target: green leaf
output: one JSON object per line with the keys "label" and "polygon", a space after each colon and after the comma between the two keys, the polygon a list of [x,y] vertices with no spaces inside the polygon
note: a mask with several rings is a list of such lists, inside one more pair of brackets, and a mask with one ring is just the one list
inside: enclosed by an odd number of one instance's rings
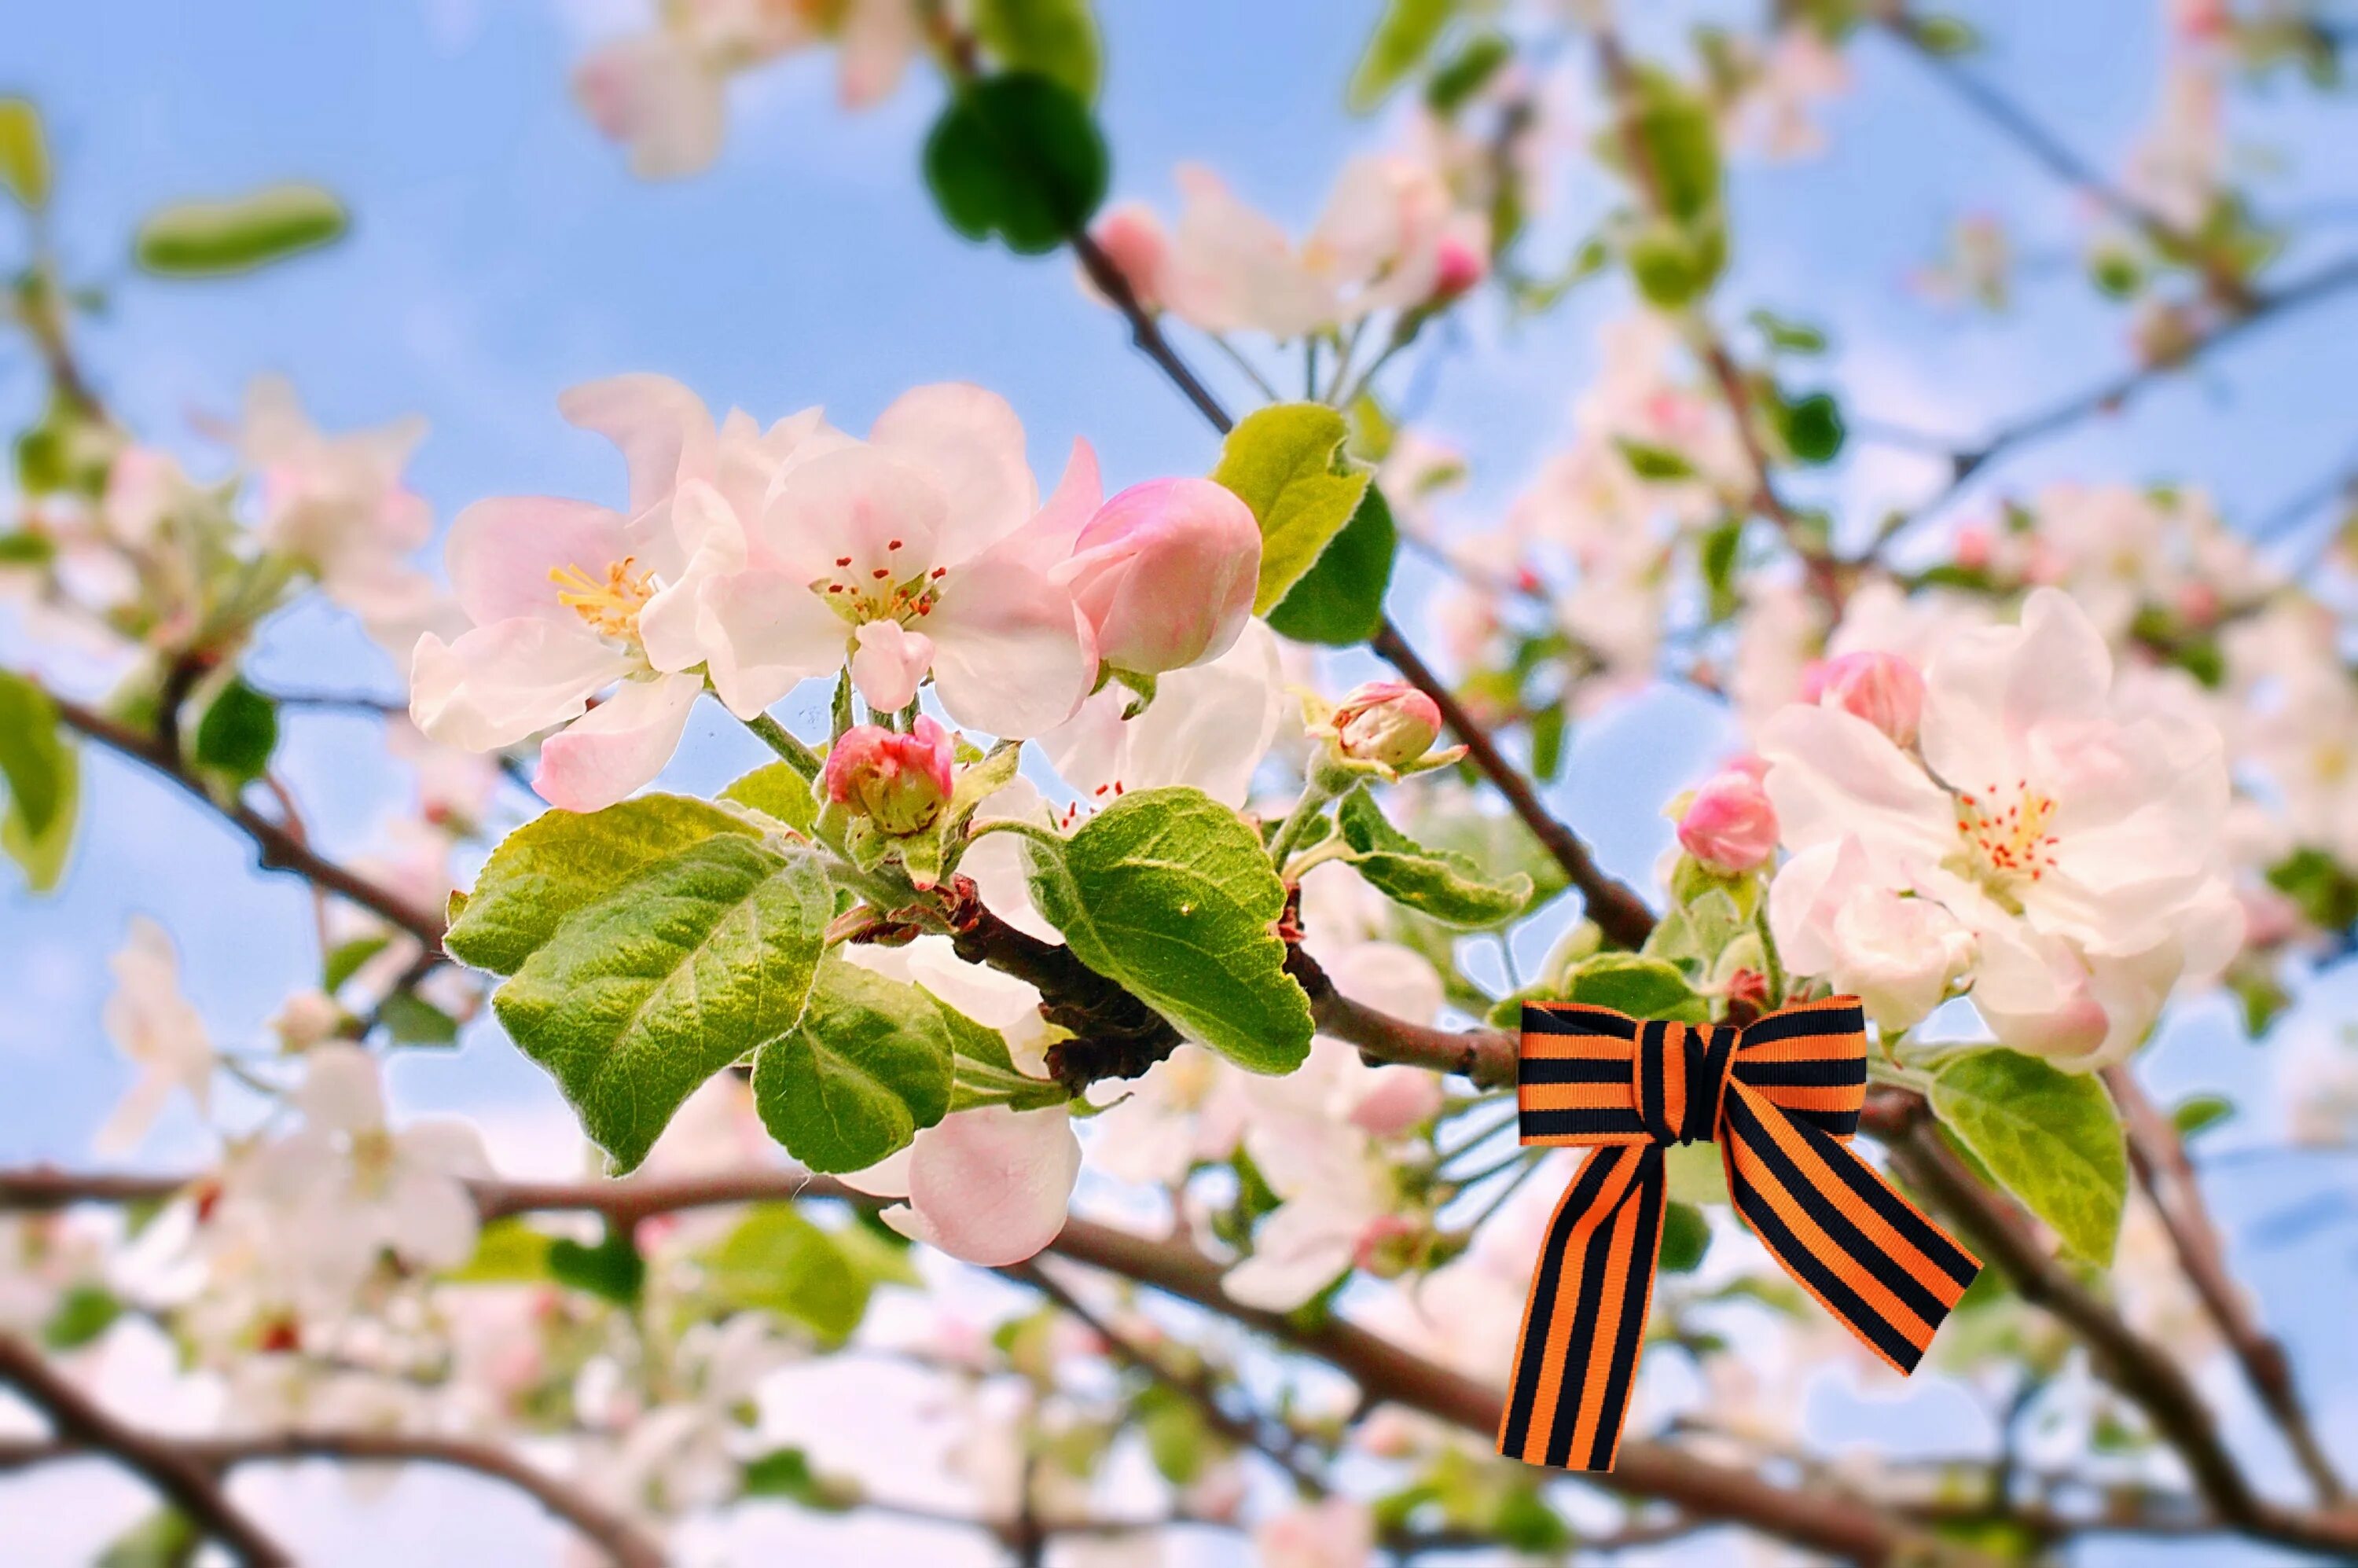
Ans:
{"label": "green leaf", "polygon": [[1425,85],[1425,103],[1435,114],[1446,119],[1475,97],[1514,57],[1513,44],[1499,33],[1484,33],[1466,43],[1455,56],[1433,70]]}
{"label": "green leaf", "polygon": [[33,892],[46,892],[57,885],[70,844],[79,805],[79,756],[67,741],[52,700],[40,687],[12,672],[0,671],[0,777],[5,780],[8,796],[5,818],[0,818],[0,847],[19,863]]}
{"label": "green leaf", "polygon": [[549,1276],[558,1283],[628,1307],[640,1300],[645,1285],[646,1265],[628,1228],[611,1226],[597,1244],[589,1246],[568,1238],[550,1238],[545,1259]]}
{"label": "green leaf", "polygon": [[1035,72],[1016,71],[975,82],[954,97],[930,132],[923,154],[925,176],[950,227],[971,240],[986,240],[995,233],[1019,254],[1046,254],[1083,229],[1103,199],[1109,177],[1106,146],[1084,101],[1065,84]]}
{"label": "green leaf", "polygon": [[164,276],[200,277],[239,275],[332,243],[342,236],[350,224],[346,210],[332,193],[310,184],[287,183],[269,186],[226,200],[178,202],[155,211],[140,226],[135,238],[134,259],[146,271]]}
{"label": "green leaf", "polygon": [[1617,438],[1615,443],[1632,470],[1641,479],[1651,481],[1678,481],[1693,479],[1697,471],[1684,456],[1674,449],[1625,438]]}
{"label": "green leaf", "polygon": [[1578,965],[1567,978],[1564,1000],[1611,1008],[1640,1020],[1660,1019],[1698,1023],[1709,1022],[1709,1006],[1677,967],[1661,959],[1618,952],[1599,953]]}
{"label": "green leaf", "polygon": [[1692,230],[1667,220],[1646,223],[1628,235],[1624,243],[1624,257],[1635,284],[1649,302],[1665,312],[1677,312],[1705,295],[1714,284],[1725,263],[1725,229],[1716,222],[1702,222]]}
{"label": "green leaf", "polygon": [[0,187],[27,211],[40,211],[47,204],[51,189],[51,174],[43,125],[37,105],[23,97],[0,98]]}
{"label": "green leaf", "polygon": [[808,1510],[840,1513],[859,1505],[862,1493],[858,1483],[847,1477],[822,1476],[814,1469],[805,1451],[795,1446],[770,1451],[747,1464],[741,1475],[741,1492],[749,1498],[783,1498]]}
{"label": "green leaf", "polygon": [[1100,48],[1097,27],[1088,0],[978,0],[973,8],[973,25],[978,38],[1001,65],[1011,70],[1032,71],[1056,81],[1084,102],[1096,98],[1100,76]]}
{"label": "green leaf", "polygon": [[1017,1111],[1043,1108],[1069,1101],[1069,1092],[1055,1081],[1032,1077],[1017,1069],[1001,1032],[981,1024],[927,991],[940,1012],[950,1041],[953,1055],[954,1083],[950,1109],[956,1111],[989,1105],[1004,1105]]}
{"label": "green leaf", "polygon": [[2341,932],[2358,923],[2358,879],[2353,879],[2331,854],[2314,848],[2300,848],[2266,872],[2269,884],[2293,900],[2308,921],[2329,932]]}
{"label": "green leaf", "polygon": [[1665,71],[1640,68],[1631,107],[1634,134],[1646,148],[1654,188],[1666,216],[1690,229],[1704,222],[1717,223],[1722,175],[1715,124],[1710,103]]}
{"label": "green leaf", "polygon": [[1285,905],[1284,889],[1255,834],[1233,811],[1193,788],[1173,787],[1131,794],[1085,824],[1070,839],[1053,845],[1030,838],[1031,888],[1035,904],[1087,968],[1120,983],[1188,1034],[1253,1072],[1289,1073],[1305,1059],[1313,1029],[1308,998],[1284,968],[1285,947],[1271,928]]}
{"label": "green leaf", "polygon": [[487,1222],[479,1232],[475,1251],[467,1263],[437,1277],[452,1283],[503,1284],[538,1282],[551,1278],[550,1254],[557,1238],[513,1217]]}
{"label": "green leaf", "polygon": [[1975,1048],[1945,1053],[1930,1065],[1929,1101],[1937,1118],[1995,1178],[2051,1227],[2072,1254],[2099,1266],[2109,1264],[2121,1219],[2128,1173],[2126,1156],[2115,1111],[2100,1081],[2093,1076],[2066,1074],[2038,1059],[2002,1048]]}
{"label": "green leaf", "polygon": [[1353,646],[1370,640],[1380,624],[1398,546],[1397,529],[1383,493],[1371,482],[1347,524],[1267,617],[1271,628],[1295,641],[1335,646]]}
{"label": "green leaf", "polygon": [[755,770],[736,780],[720,792],[720,798],[746,806],[794,830],[808,836],[815,827],[817,806],[811,784],[790,764],[781,760]]}
{"label": "green leaf", "polygon": [[832,890],[815,857],[780,854],[750,838],[719,833],[608,885],[603,897],[573,910],[493,996],[494,1010],[518,1047],[555,1076],[590,1136],[622,1171],[636,1167],[685,1098],[714,1074],[793,1028],[802,1013],[834,907]]}
{"label": "green leaf", "polygon": [[390,946],[391,937],[380,934],[353,939],[338,946],[327,954],[322,964],[321,990],[331,995],[341,989],[367,962]]}
{"label": "green leaf", "polygon": [[194,736],[194,759],[199,764],[221,771],[234,785],[242,785],[264,775],[280,734],[276,704],[240,678],[233,678],[222,686],[204,709]]}
{"label": "green leaf", "polygon": [[708,1285],[732,1306],[771,1312],[805,1325],[829,1347],[842,1344],[860,1326],[872,1290],[868,1274],[851,1266],[833,1238],[786,1203],[756,1205],[704,1261]]}
{"label": "green leaf", "polygon": [[1824,332],[1813,325],[1783,318],[1763,308],[1757,308],[1748,313],[1747,319],[1760,332],[1772,349],[1799,354],[1812,355],[1823,352],[1829,345]]}
{"label": "green leaf", "polygon": [[1686,1202],[1671,1201],[1664,1208],[1657,1267],[1666,1273],[1689,1273],[1700,1266],[1712,1239],[1710,1226],[1699,1208]]}
{"label": "green leaf", "polygon": [[1963,18],[1943,15],[1929,15],[1914,18],[1910,24],[1913,38],[1928,52],[1940,57],[1954,57],[1971,53],[1980,47],[1979,32]]}
{"label": "green leaf", "polygon": [[2181,1139],[2190,1140],[2193,1136],[2231,1119],[2237,1113],[2234,1101],[2216,1094],[2198,1094],[2188,1098],[2173,1108],[2172,1121]]}
{"label": "green leaf", "polygon": [[42,1343],[51,1351],[64,1354],[95,1341],[120,1317],[124,1304],[104,1286],[85,1282],[73,1285],[64,1292],[41,1331]]}
{"label": "green leaf", "polygon": [[1355,516],[1370,478],[1344,454],[1349,427],[1342,413],[1322,405],[1297,403],[1270,406],[1249,415],[1228,435],[1213,479],[1245,500],[1260,524],[1264,546],[1254,613],[1266,615],[1282,602]]}
{"label": "green leaf", "polygon": [[206,1534],[178,1509],[159,1508],[111,1541],[92,1561],[92,1568],[190,1568],[206,1544]]}
{"label": "green leaf", "polygon": [[687,796],[648,794],[591,814],[549,811],[510,834],[494,850],[446,933],[445,947],[464,963],[501,975],[512,974],[552,937],[566,917],[630,882],[663,860],[719,834],[758,838],[760,829],[730,811]]}
{"label": "green leaf", "polygon": [[1355,69],[1347,92],[1346,104],[1353,114],[1368,114],[1379,105],[1425,59],[1460,7],[1460,0],[1389,0]]}
{"label": "green leaf", "polygon": [[377,1019],[396,1044],[427,1046],[449,1046],[457,1043],[459,1029],[458,1021],[410,990],[399,990],[386,997],[377,1010]]}
{"label": "green leaf", "polygon": [[917,1130],[936,1124],[948,1109],[954,1082],[949,1031],[934,1000],[921,989],[835,958],[821,964],[799,1027],[765,1045],[755,1062],[752,1088],[764,1126],[796,1158],[815,1172],[836,1173],[861,1170],[908,1145]]}
{"label": "green leaf", "polygon": [[1798,462],[1819,466],[1831,461],[1840,453],[1845,436],[1845,425],[1838,404],[1831,395],[1814,392],[1780,406],[1772,405],[1772,412],[1787,449]]}
{"label": "green leaf", "polygon": [[1363,878],[1392,900],[1450,926],[1471,929],[1495,925],[1524,912],[1534,892],[1530,878],[1515,872],[1498,883],[1483,881],[1478,866],[1461,855],[1422,846],[1390,822],[1364,787],[1355,788],[1345,796],[1337,811],[1337,825],[1352,853],[1347,857]]}

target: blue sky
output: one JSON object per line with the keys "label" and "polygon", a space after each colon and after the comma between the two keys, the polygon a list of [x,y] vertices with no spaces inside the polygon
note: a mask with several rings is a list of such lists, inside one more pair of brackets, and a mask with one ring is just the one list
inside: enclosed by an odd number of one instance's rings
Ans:
{"label": "blue sky", "polygon": [[[330,429],[424,413],[433,427],[412,472],[445,523],[470,499],[507,491],[619,495],[619,463],[555,414],[561,388],[621,370],[659,370],[766,418],[817,402],[854,429],[909,384],[968,378],[1006,393],[1028,423],[1036,466],[1052,472],[1076,435],[1096,442],[1112,483],[1209,468],[1214,439],[1055,260],[1021,260],[950,235],[915,178],[916,149],[939,98],[922,72],[882,109],[852,118],[835,108],[829,60],[799,59],[741,84],[720,167],[676,186],[638,184],[568,103],[565,71],[589,38],[644,16],[633,0],[335,5],[122,1],[19,8],[0,83],[43,104],[58,159],[59,236],[73,269],[114,295],[82,347],[95,381],[137,430],[200,454],[189,416],[229,414],[253,374],[283,371]],[[1962,211],[2005,211],[2034,245],[2068,246],[2075,201],[1929,87],[1916,64],[1872,42],[1857,51],[1855,90],[1827,111],[1835,156],[1797,167],[1743,166],[1735,193],[1740,253],[1722,308],[1730,321],[1756,303],[1827,324],[1837,347],[1825,373],[1861,415],[1968,437],[2122,362],[2124,321],[2069,279],[2032,285],[2020,314],[1999,325],[1927,308],[1902,283]],[[315,963],[308,903],[295,885],[254,872],[243,844],[166,787],[107,758],[87,765],[87,833],[59,895],[0,892],[0,1075],[32,1088],[0,1100],[0,1160],[77,1159],[127,1076],[99,1033],[105,959],[135,910],[162,919],[182,947],[190,989],[226,1042],[244,1042]],[[1116,192],[1171,208],[1173,165],[1200,158],[1290,224],[1306,222],[1344,157],[1384,132],[1339,108],[1364,6],[1107,0],[1107,103]],[[2358,305],[2344,301],[2264,336],[2110,420],[1994,475],[1999,492],[2047,476],[2163,478],[2210,484],[2231,516],[2260,514],[2358,452],[2347,396]],[[1467,321],[1465,353],[1440,371],[1427,427],[1472,455],[1471,518],[1512,494],[1565,417],[1620,297],[1604,286],[1540,322]],[[2106,3],[1967,6],[1998,47],[1982,65],[2100,163],[2115,165],[2152,110],[2157,8]],[[336,249],[235,283],[164,284],[127,274],[126,235],[156,204],[287,178],[321,181],[351,202],[356,228]],[[2344,1443],[2358,1439],[2358,1353],[2313,1284],[2326,1270],[2345,1302],[2354,1259],[2346,1167],[2226,1184],[2230,1213],[2293,1213],[2248,1260],[2273,1314],[2279,1306]],[[1591,729],[1559,801],[1619,871],[1642,879],[1664,839],[1659,803],[1725,743],[1687,699],[1663,698]],[[292,720],[285,766],[327,844],[355,848],[401,795],[370,778],[367,726],[309,715]],[[2287,91],[2236,128],[2283,161],[2282,200],[2307,206],[2358,200],[2348,110]],[[491,1031],[453,1054],[402,1064],[395,1082],[410,1107],[547,1107],[552,1091]],[[348,627],[307,611],[276,627],[254,668],[267,685],[395,693],[397,674]],[[2170,1087],[2249,1078],[2250,1052],[2205,1008],[2161,1048],[2157,1068]],[[1924,491],[1925,465],[1884,451],[1844,465],[1824,488],[1855,516]],[[700,720],[671,778],[708,787],[757,759],[717,714]],[[1542,231],[1559,243],[1586,231],[1610,195],[1591,178],[1563,189]],[[0,416],[22,421],[38,395],[29,363],[0,346]],[[1406,572],[1398,607],[1412,627],[1426,583]],[[2319,1026],[2348,1013],[2346,988],[2308,1010]],[[2358,242],[2352,225],[2321,231],[2311,256]],[[22,660],[21,633],[0,625],[0,656]],[[1238,404],[1240,384],[1207,362],[1207,376]]]}

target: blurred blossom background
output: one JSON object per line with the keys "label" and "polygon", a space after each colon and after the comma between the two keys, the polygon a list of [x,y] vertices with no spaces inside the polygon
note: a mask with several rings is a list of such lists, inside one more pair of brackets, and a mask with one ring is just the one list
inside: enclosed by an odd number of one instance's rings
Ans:
{"label": "blurred blossom background", "polygon": [[[646,180],[583,109],[582,62],[655,24],[645,0],[423,0],[366,5],[20,5],[7,24],[0,89],[38,105],[54,183],[41,239],[60,275],[105,297],[74,325],[73,352],[115,420],[204,483],[222,479],[256,379],[283,376],[322,431],[421,423],[402,476],[433,519],[414,562],[438,578],[450,520],[486,495],[622,496],[615,450],[557,412],[568,387],[652,371],[766,421],[813,406],[854,432],[917,384],[974,382],[1013,406],[1043,493],[1085,437],[1112,490],[1213,469],[1218,441],[1084,286],[1071,254],[1022,255],[953,232],[925,189],[919,153],[950,92],[923,53],[891,88],[846,109],[843,49],[814,46],[729,74],[718,156],[693,178]],[[2199,161],[2280,225],[2265,278],[2299,277],[2358,248],[2358,169],[2349,90],[2304,74],[2348,65],[2358,13],[2283,3],[2217,5],[2239,24],[2299,24],[2309,56],[2202,87],[2180,74],[2204,6],[1963,0],[1971,49],[1952,58],[1909,46],[1872,15],[1793,59],[1822,6],[1625,5],[1621,46],[1699,81],[1713,69],[1698,28],[1768,51],[1777,74],[1724,118],[1730,260],[1709,312],[1765,366],[1753,304],[1823,335],[1824,352],[1775,362],[1840,401],[1840,449],[1777,478],[1793,507],[1823,510],[1844,553],[1952,485],[1956,456],[2024,416],[2175,353],[2167,289],[2105,282],[2102,201],[1976,107],[1953,79],[1992,84],[2086,166],[2171,200],[2169,157]],[[1174,1488],[1122,1368],[1069,1318],[1070,1345],[1011,1346],[1041,1301],[1031,1288],[919,1247],[875,1292],[851,1347],[826,1355],[717,1319],[669,1345],[687,1401],[759,1413],[723,1442],[643,1390],[614,1393],[603,1450],[517,1421],[518,1449],[627,1512],[655,1447],[683,1506],[656,1510],[676,1561],[1355,1565],[1380,1530],[1426,1530],[1412,1561],[1815,1562],[1813,1550],[1729,1527],[1616,1540],[1649,1521],[1574,1482],[1544,1493],[1567,1527],[1524,1534],[1459,1496],[1447,1520],[1399,1501],[1397,1457],[1429,1442],[1371,1418],[1317,1464],[1343,1505],[1321,1505],[1255,1455]],[[152,921],[216,1051],[276,1054],[321,957],[320,916],[301,881],[256,869],[250,840],[153,770],[85,745],[78,837],[55,892],[0,892],[0,1166],[181,1173],[222,1158],[222,1124],[266,1135],[293,1124],[251,1086],[219,1078],[209,1115],[179,1094],[128,1147],[93,1151],[143,1067],[117,1048],[129,934]],[[1465,584],[1526,564],[1495,535],[1571,440],[1640,308],[1618,265],[1574,265],[1627,191],[1593,150],[1610,128],[1590,59],[1595,8],[1464,5],[1444,25],[1512,38],[1531,107],[1517,300],[1499,275],[1423,329],[1376,383],[1400,441],[1427,442],[1454,479],[1405,505],[1406,462],[1379,471],[1408,534],[1386,602],[1409,638],[1477,698],[1498,691]],[[2246,1299],[2288,1351],[2318,1442],[2358,1477],[2358,1167],[2352,1147],[2357,995],[2343,930],[2296,952],[2260,1044],[2233,986],[2181,990],[2136,1064],[2155,1103],[2233,1102],[2196,1143],[2201,1189]],[[2347,661],[2358,287],[2269,319],[1987,465],[1890,547],[1901,572],[1975,558],[1955,542],[2064,486],[2118,482],[2198,490],[2264,571],[2290,574],[2329,613]],[[1383,5],[1099,4],[1110,200],[1177,213],[1193,164],[1299,235],[1356,153],[1419,145],[1421,79],[1368,113],[1345,103]],[[1688,1359],[1657,1342],[1639,1407],[1776,1427],[1754,1458],[1814,1497],[1997,1443],[2010,1380],[1982,1368],[1886,1377],[1823,1316],[1800,1315]],[[1665,806],[1760,741],[1742,708],[1768,632],[1679,654],[1599,675],[1539,796],[1614,876],[1656,902],[1682,835]],[[365,700],[283,707],[270,774],[300,805],[310,842],[397,879],[417,856],[418,772],[385,762],[385,716],[409,705],[407,658],[316,594],[270,618],[240,666],[255,689]],[[584,1563],[597,1554],[518,1489],[446,1467],[241,1466],[233,1494],[305,1563]],[[502,1178],[577,1182],[599,1170],[575,1115],[484,1009],[445,1046],[391,1052],[383,1076],[390,1126],[463,1116]],[[1023,1355],[1095,1358],[1084,1389],[1120,1415],[1075,1493],[1123,1520],[1199,1510],[1227,1524],[1027,1542],[956,1525],[1025,1487]],[[178,279],[135,268],[126,239],[157,209],[287,179],[333,191],[351,221],[335,243],[240,276]],[[146,1482],[90,1458],[0,1472],[0,1558],[26,1565],[224,1560],[131,1539],[155,1506]],[[2111,1478],[2067,1506],[2098,1517],[2142,1487],[2183,1495],[2187,1473],[2096,1395],[2087,1362],[2058,1353],[2016,1463]],[[121,1318],[72,1353],[83,1387],[147,1428],[194,1432],[255,1394],[181,1362],[170,1312],[142,1312],[125,1281]],[[2262,1492],[2308,1507],[2302,1467],[2192,1297],[2125,1284],[2122,1309],[2180,1363]],[[1992,1530],[1946,1548],[2092,1564],[2307,1562],[2298,1546],[2223,1533]],[[1547,969],[1580,910],[1570,899],[1455,949],[1466,983],[1502,997]],[[52,637],[20,601],[0,606],[0,662],[63,693],[103,693],[114,655]],[[708,796],[767,757],[718,703],[701,705],[654,788]],[[1352,1409],[1347,1383],[1230,1332],[1218,1365],[1314,1425]],[[1076,1213],[1155,1231],[1173,1206],[1107,1166],[1109,1130],[1083,1121]],[[469,779],[484,817],[449,865],[464,888],[498,837],[543,808],[517,777]],[[1334,695],[1393,671],[1365,647],[1287,648],[1286,679]],[[31,428],[51,395],[42,360],[18,333],[0,348],[0,419]],[[668,1149],[686,1164],[772,1157],[751,1118],[719,1112]],[[286,1397],[300,1419],[402,1426],[415,1410],[322,1383]],[[1186,328],[1173,330],[1196,371],[1232,410],[1265,400],[1247,373]],[[805,1453],[838,1496],[808,1476],[735,1502],[748,1453]],[[2115,1271],[2174,1267],[2150,1210],[2132,1207]],[[1722,1209],[1702,1281],[1735,1280],[1758,1255]],[[773,711],[806,738],[827,730],[830,682],[806,682]],[[1205,1315],[1143,1294],[1120,1310],[1184,1346]],[[1370,1268],[1331,1303],[1379,1324],[1401,1285]],[[171,1260],[92,1220],[123,1282]],[[1301,359],[1244,333],[1256,373],[1299,396]],[[1261,787],[1309,754],[1292,705]],[[0,222],[0,266],[35,265],[33,226]],[[1920,1038],[1981,1037],[1954,1003]],[[1606,638],[1615,603],[1574,611],[1581,636]],[[2109,635],[2096,572],[2071,590]],[[1454,985],[1444,1026],[1480,1022]],[[1025,774],[1069,799],[1035,754]],[[941,1377],[962,1356],[993,1375]]]}

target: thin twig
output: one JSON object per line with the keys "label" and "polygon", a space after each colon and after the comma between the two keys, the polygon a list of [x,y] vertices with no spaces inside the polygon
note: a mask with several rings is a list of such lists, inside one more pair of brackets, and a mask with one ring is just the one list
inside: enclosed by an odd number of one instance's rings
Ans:
{"label": "thin twig", "polygon": [[0,1335],[0,1379],[49,1419],[57,1445],[112,1457],[149,1483],[204,1534],[220,1541],[250,1568],[292,1568],[296,1560],[265,1533],[227,1497],[215,1474],[174,1440],[138,1431],[118,1419],[52,1368],[33,1347],[13,1335]]}
{"label": "thin twig", "polygon": [[2220,1238],[2175,1125],[2158,1108],[2127,1066],[2115,1066],[2103,1075],[2123,1116],[2128,1152],[2139,1183],[2152,1198],[2185,1273],[2236,1357],[2259,1400],[2278,1427],[2321,1502],[2333,1503],[2344,1497],[2343,1484],[2310,1425],[2283,1346],[2260,1325],[2240,1286],[2230,1277]]}

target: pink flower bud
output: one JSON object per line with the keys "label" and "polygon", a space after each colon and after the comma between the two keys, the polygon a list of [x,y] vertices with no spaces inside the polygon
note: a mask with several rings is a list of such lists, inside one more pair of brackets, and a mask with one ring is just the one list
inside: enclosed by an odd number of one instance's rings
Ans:
{"label": "pink flower bud", "polygon": [[1488,261],[1482,250],[1460,235],[1443,239],[1436,252],[1433,303],[1444,303],[1463,296],[1482,282],[1488,271]]}
{"label": "pink flower bud", "polygon": [[1164,308],[1163,278],[1170,245],[1162,223],[1152,210],[1141,203],[1130,202],[1109,210],[1091,230],[1091,236],[1142,308],[1152,314]]}
{"label": "pink flower bud", "polygon": [[1713,776],[1697,790],[1676,826],[1679,842],[1694,859],[1713,870],[1730,874],[1747,872],[1763,864],[1774,851],[1779,833],[1775,811],[1759,780],[1747,771],[1732,767]]}
{"label": "pink flower bud", "polygon": [[857,725],[846,732],[829,752],[820,779],[828,799],[871,821],[886,835],[903,836],[922,831],[936,821],[952,792],[953,745],[948,732],[929,717],[919,717],[911,733],[902,734],[873,724]]}
{"label": "pink flower bud", "polygon": [[1804,700],[1846,711],[1868,722],[1902,748],[1910,747],[1916,740],[1925,693],[1925,681],[1911,662],[1899,655],[1882,652],[1860,652],[1813,664],[1802,677]]}
{"label": "pink flower bud", "polygon": [[1339,751],[1349,759],[1399,768],[1423,758],[1440,734],[1444,719],[1433,697],[1405,682],[1392,680],[1364,683],[1347,694],[1331,717]]}
{"label": "pink flower bud", "polygon": [[1072,557],[1055,573],[1096,633],[1098,656],[1108,666],[1148,676],[1198,665],[1217,657],[1233,644],[1251,614],[1262,550],[1259,525],[1250,509],[1236,494],[1210,481],[1178,477],[1135,485],[1107,501],[1077,535]]}

